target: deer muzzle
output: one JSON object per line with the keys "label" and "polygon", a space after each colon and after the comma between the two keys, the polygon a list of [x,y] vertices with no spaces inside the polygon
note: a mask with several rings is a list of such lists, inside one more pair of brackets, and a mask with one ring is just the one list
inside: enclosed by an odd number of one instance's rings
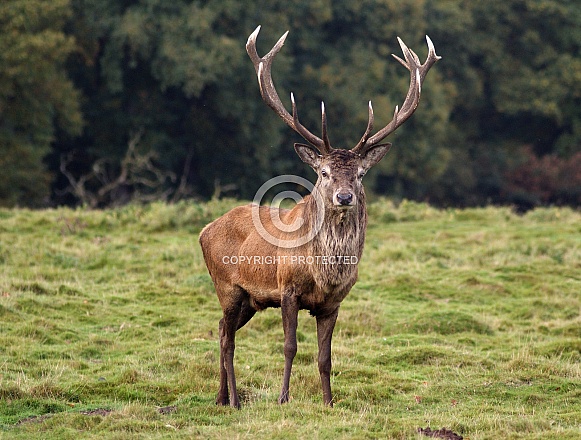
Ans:
{"label": "deer muzzle", "polygon": [[339,190],[341,191],[337,191],[333,199],[333,205],[344,208],[349,208],[354,206],[356,199],[353,193],[349,191]]}

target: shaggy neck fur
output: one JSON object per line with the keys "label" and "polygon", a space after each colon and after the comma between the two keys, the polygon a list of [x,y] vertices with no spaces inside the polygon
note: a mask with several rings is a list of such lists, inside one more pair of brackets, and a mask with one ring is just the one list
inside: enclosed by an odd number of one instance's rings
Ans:
{"label": "shaggy neck fur", "polygon": [[[367,222],[367,217],[365,201],[365,195],[362,191],[358,196],[358,204],[350,210],[342,210],[332,205],[325,207],[325,217],[321,229],[311,242],[311,255],[318,256],[313,267],[313,275],[318,285],[330,287],[344,284],[357,275],[357,264],[362,254]],[[310,214],[305,220],[313,227],[315,220],[316,206],[314,198],[310,197],[307,203],[312,205],[304,211]]]}

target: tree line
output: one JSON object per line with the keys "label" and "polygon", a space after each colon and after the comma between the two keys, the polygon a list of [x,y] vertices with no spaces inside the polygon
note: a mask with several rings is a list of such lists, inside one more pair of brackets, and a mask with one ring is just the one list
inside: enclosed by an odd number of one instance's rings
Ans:
{"label": "tree line", "polygon": [[243,48],[249,34],[261,23],[258,51],[265,54],[287,29],[291,32],[273,67],[273,77],[284,104],[290,109],[289,93],[294,91],[303,123],[313,131],[320,125],[320,101],[325,100],[332,145],[350,149],[362,135],[367,121],[367,102],[372,99],[378,128],[388,122],[407,91],[409,75],[390,55],[399,53],[398,36],[423,59],[427,51],[424,36],[428,33],[442,59],[425,80],[420,107],[413,117],[389,140],[395,144],[388,156],[366,177],[366,187],[375,194],[426,201],[443,206],[511,204],[526,208],[542,204],[581,205],[581,9],[575,0],[444,0],[274,0],[266,3],[239,0],[3,0],[0,9],[0,205],[37,207],[82,204],[97,208],[137,201],[233,196],[250,199],[263,182],[278,174],[310,174],[296,157],[292,145],[298,138],[261,101],[252,64]]}

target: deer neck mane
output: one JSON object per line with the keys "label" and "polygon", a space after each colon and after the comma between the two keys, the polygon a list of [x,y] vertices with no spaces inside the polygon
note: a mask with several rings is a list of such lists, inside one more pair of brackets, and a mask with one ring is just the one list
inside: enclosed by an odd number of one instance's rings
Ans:
{"label": "deer neck mane", "polygon": [[[316,257],[313,269],[315,279],[319,285],[327,286],[340,285],[353,279],[357,273],[357,265],[362,254],[365,237],[367,222],[365,196],[362,192],[358,197],[358,204],[350,210],[341,210],[334,207],[326,207],[322,224],[320,230],[314,237],[310,244],[312,255]],[[305,220],[314,225],[317,206],[313,196],[304,201],[307,205]]]}

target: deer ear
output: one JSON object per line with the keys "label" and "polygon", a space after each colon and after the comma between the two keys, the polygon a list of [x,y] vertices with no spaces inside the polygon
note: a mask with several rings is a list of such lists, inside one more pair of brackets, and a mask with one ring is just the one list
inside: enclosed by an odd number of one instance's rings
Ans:
{"label": "deer ear", "polygon": [[322,157],[317,150],[313,147],[305,144],[295,143],[294,146],[296,152],[302,161],[309,165],[314,169],[317,170],[319,167]]}
{"label": "deer ear", "polygon": [[383,144],[379,144],[372,147],[365,152],[362,157],[362,166],[365,170],[369,169],[379,162],[387,153],[390,149],[392,145],[391,143],[385,143]]}

